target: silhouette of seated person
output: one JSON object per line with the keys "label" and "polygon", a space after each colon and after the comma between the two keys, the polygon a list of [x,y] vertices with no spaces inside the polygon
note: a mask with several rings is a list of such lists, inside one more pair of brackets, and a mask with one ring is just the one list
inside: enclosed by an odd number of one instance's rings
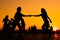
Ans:
{"label": "silhouette of seated person", "polygon": [[[12,25],[14,25],[13,28],[14,28],[14,30],[17,25],[20,31],[23,30],[21,29],[25,30],[25,23],[23,17],[22,19],[23,16],[26,17],[30,17],[30,15],[24,15],[21,13],[21,7],[19,7],[18,6],[17,11],[15,14],[14,18],[15,22],[14,20],[15,24]],[[20,25],[19,21],[20,23],[20,20],[22,25]]]}
{"label": "silhouette of seated person", "polygon": [[41,14],[37,15],[32,15],[30,16],[35,16],[36,17],[41,16],[44,22],[44,24],[42,26],[42,30],[45,30],[43,29],[48,30],[49,26],[50,28],[49,22],[49,20],[51,24],[52,22],[48,16],[46,10],[43,8],[41,8]]}

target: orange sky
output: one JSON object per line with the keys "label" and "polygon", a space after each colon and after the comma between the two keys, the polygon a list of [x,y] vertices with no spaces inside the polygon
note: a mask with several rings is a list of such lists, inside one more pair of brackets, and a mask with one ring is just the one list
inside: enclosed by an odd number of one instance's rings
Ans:
{"label": "orange sky", "polygon": [[[37,15],[41,13],[40,10],[41,12],[41,8],[45,8],[47,12],[48,15],[52,21],[51,25],[54,27],[58,27],[56,28],[60,29],[60,22],[59,24],[60,20],[60,17],[59,19],[60,15],[60,0],[0,0],[0,29],[2,29],[3,25],[2,27],[3,23],[2,25],[2,19],[7,15],[9,15],[9,20],[11,17],[14,18],[14,13],[15,15],[16,9],[19,5],[20,6],[22,7],[22,12],[21,10],[22,14],[29,15],[34,15],[32,14]],[[27,30],[29,26],[31,26],[36,25],[38,29],[41,29],[42,24],[43,26],[43,21],[41,17],[23,17],[26,25],[25,26]]]}

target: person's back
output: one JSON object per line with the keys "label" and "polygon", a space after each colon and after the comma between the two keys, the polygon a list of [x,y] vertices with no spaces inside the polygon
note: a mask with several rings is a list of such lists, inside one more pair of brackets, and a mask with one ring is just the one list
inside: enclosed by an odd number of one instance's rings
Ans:
{"label": "person's back", "polygon": [[47,13],[43,7],[41,10],[42,14],[41,15],[44,22],[43,26],[42,27],[43,29],[44,27],[47,31],[48,27],[50,27],[49,20],[48,21],[49,18],[47,14]]}
{"label": "person's back", "polygon": [[9,20],[8,17],[8,15],[6,15],[6,16],[3,20],[4,24],[7,24]]}
{"label": "person's back", "polygon": [[22,17],[21,8],[22,7],[18,7],[17,10],[17,11],[14,17],[16,21],[18,20],[19,22]]}
{"label": "person's back", "polygon": [[22,14],[20,12],[16,12],[15,17],[14,15],[15,20],[20,20],[22,18]]}
{"label": "person's back", "polygon": [[47,16],[47,12],[42,8],[41,10],[42,14],[41,15],[43,19],[43,21],[48,21]]}

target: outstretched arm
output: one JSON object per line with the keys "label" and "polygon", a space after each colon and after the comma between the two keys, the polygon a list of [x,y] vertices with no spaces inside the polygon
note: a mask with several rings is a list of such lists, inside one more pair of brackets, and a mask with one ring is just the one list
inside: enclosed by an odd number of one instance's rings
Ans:
{"label": "outstretched arm", "polygon": [[25,15],[21,13],[20,15],[24,17],[30,17],[30,15]]}
{"label": "outstretched arm", "polygon": [[35,15],[23,15],[22,13],[22,16],[27,17],[31,17],[32,16],[37,17],[42,15],[43,14]]}
{"label": "outstretched arm", "polygon": [[30,15],[36,17],[43,15],[41,14],[37,15]]}
{"label": "outstretched arm", "polygon": [[21,15],[24,17],[31,17],[31,15]]}

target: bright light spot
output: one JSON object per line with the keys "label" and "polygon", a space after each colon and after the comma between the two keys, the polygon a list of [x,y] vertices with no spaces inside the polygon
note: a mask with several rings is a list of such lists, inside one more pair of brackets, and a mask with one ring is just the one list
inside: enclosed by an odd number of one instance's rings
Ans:
{"label": "bright light spot", "polygon": [[53,31],[56,31],[57,30],[57,26],[54,26],[53,29]]}

